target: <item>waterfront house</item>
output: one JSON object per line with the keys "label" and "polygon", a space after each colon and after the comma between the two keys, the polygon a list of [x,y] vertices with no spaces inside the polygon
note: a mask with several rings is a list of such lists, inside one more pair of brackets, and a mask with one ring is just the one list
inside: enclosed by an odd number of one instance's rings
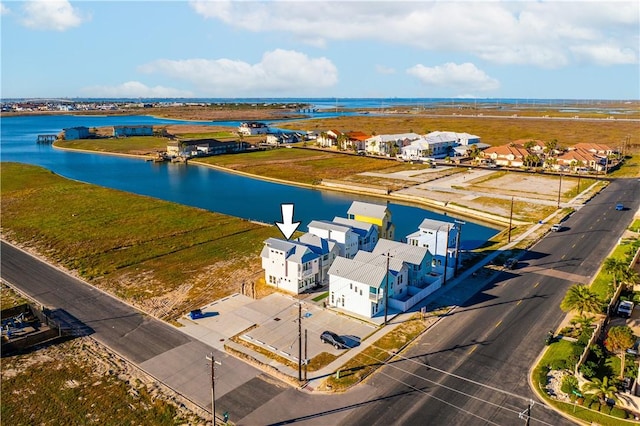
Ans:
{"label": "waterfront house", "polygon": [[167,142],[167,154],[171,157],[184,157],[207,156],[234,153],[246,151],[250,146],[247,142],[241,141],[221,141],[214,139],[192,139],[190,140],[176,140]]}
{"label": "waterfront house", "polygon": [[265,240],[261,254],[262,266],[265,272],[265,281],[269,285],[290,293],[298,294],[316,286],[320,283],[320,268],[321,256],[306,245],[299,242],[273,238]]}
{"label": "waterfront house", "polygon": [[[359,235],[351,226],[335,222],[320,220],[314,220],[309,223],[308,228],[309,233],[336,243],[339,249],[339,255],[348,258],[353,258],[358,251],[359,247]],[[369,227],[374,227],[370,223]]]}
{"label": "waterfront house", "polygon": [[122,125],[120,126],[113,126],[113,136],[116,137],[145,136],[153,136],[153,125]]}
{"label": "waterfront house", "polygon": [[[480,137],[466,133],[460,133],[448,131],[435,131],[427,134],[412,142],[408,145],[403,147],[398,157],[407,161],[423,161],[427,159],[440,159],[455,155],[455,148],[461,146],[466,147],[460,152],[466,152],[470,146],[475,145],[479,147],[480,143]],[[488,147],[488,145],[483,144],[483,147]]]}
{"label": "waterfront house", "polygon": [[305,233],[295,240],[295,241],[305,245],[320,257],[318,274],[315,285],[324,285],[328,283],[328,270],[335,259],[339,256],[340,248],[338,244],[334,241],[322,238],[310,233]]}
{"label": "waterfront house", "polygon": [[278,146],[286,144],[294,143],[298,142],[301,138],[301,136],[295,133],[291,133],[279,132],[281,133],[267,134],[265,141],[266,144],[272,146]]}
{"label": "waterfront house", "polygon": [[89,128],[82,126],[77,127],[63,129],[64,133],[64,140],[69,140],[85,139],[90,137]]}
{"label": "waterfront house", "polygon": [[359,152],[364,152],[366,147],[366,140],[372,136],[359,131],[352,131],[347,133],[347,139],[344,143],[343,150],[353,150]]}
{"label": "waterfront house", "polygon": [[266,134],[270,132],[269,127],[264,123],[252,121],[250,122],[242,122],[238,128],[238,133],[242,135],[247,136]]}
{"label": "waterfront house", "polygon": [[316,139],[316,142],[318,146],[326,148],[333,148],[338,146],[338,140],[342,138],[343,133],[335,129],[331,129],[325,132],[321,132]]}
{"label": "waterfront house", "polygon": [[371,223],[339,217],[334,217],[333,223],[344,225],[349,227],[353,232],[357,234],[358,244],[357,250],[372,251],[378,240],[378,227]]}
{"label": "waterfront house", "polygon": [[407,244],[428,249],[433,255],[432,266],[432,270],[440,274],[444,274],[446,267],[447,277],[453,276],[457,254],[458,254],[457,246],[459,241],[459,229],[454,223],[430,219],[424,219],[419,226],[419,230],[406,236]]}
{"label": "waterfront house", "polygon": [[391,220],[391,213],[386,204],[384,205],[362,202],[358,201],[354,201],[347,212],[347,218],[358,221],[370,223],[377,226],[378,230],[378,237],[393,240],[394,238],[395,226]]}

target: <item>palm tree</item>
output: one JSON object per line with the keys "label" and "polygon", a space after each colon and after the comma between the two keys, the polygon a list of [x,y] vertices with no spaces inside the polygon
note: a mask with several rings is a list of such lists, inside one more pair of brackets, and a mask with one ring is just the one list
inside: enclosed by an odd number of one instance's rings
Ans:
{"label": "palm tree", "polygon": [[579,284],[575,284],[569,288],[569,289],[560,305],[562,310],[568,312],[576,309],[581,317],[585,311],[595,313],[599,313],[602,311],[603,303],[600,299],[597,294],[590,290],[590,288],[584,285]]}
{"label": "palm tree", "polygon": [[614,292],[617,287],[618,280],[625,281],[629,278],[628,274],[629,268],[628,264],[623,260],[610,257],[605,260],[603,267],[604,271],[613,276],[613,282]]}
{"label": "palm tree", "polygon": [[621,360],[620,378],[624,378],[625,356],[626,350],[632,347],[635,342],[635,337],[631,328],[627,326],[616,326],[610,328],[604,342],[605,347],[611,352],[619,356]]}
{"label": "palm tree", "polygon": [[583,329],[590,328],[595,320],[595,317],[591,316],[584,315],[580,315],[580,316],[574,318],[569,322],[573,325],[580,325],[580,329]]}
{"label": "palm tree", "polygon": [[595,395],[599,399],[601,404],[605,403],[605,398],[610,398],[617,402],[617,397],[614,395],[617,391],[617,387],[609,384],[607,375],[601,380],[597,378],[593,378],[592,381],[585,383],[582,388],[583,392]]}

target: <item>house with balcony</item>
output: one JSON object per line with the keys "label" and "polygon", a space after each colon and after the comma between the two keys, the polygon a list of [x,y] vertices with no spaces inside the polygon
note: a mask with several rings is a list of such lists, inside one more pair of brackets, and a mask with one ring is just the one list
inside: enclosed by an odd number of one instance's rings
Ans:
{"label": "house with balcony", "polygon": [[269,133],[270,131],[269,127],[264,123],[251,121],[249,122],[244,122],[239,125],[238,130],[238,134],[246,136],[260,135]]}
{"label": "house with balcony", "polygon": [[305,233],[294,241],[303,244],[320,257],[319,267],[319,271],[316,282],[316,285],[323,285],[328,284],[328,271],[331,265],[339,255],[340,249],[339,245],[334,241],[319,237],[310,233]]}
{"label": "house with balcony", "polygon": [[358,221],[370,223],[378,227],[378,238],[382,239],[383,238],[391,240],[395,239],[395,226],[392,222],[391,217],[391,213],[386,204],[384,205],[362,202],[358,201],[354,201],[351,205],[347,212],[347,218]]}
{"label": "house with balcony", "polygon": [[303,243],[294,241],[272,238],[265,240],[261,254],[262,266],[265,272],[265,280],[267,284],[283,291],[295,294],[299,294],[320,284],[321,262],[322,256]]}
{"label": "house with balcony", "polygon": [[406,236],[407,244],[418,247],[423,247],[429,250],[433,254],[432,267],[433,272],[444,275],[446,269],[446,277],[449,278],[453,276],[455,270],[456,258],[458,254],[459,230],[455,223],[430,219],[424,219],[419,226],[419,230]]}
{"label": "house with balcony", "polygon": [[606,170],[607,161],[607,157],[603,155],[598,155],[586,150],[580,149],[571,149],[556,158],[554,163],[548,166],[558,171],[583,172],[595,171],[597,172]]}
{"label": "house with balcony", "polygon": [[334,217],[333,222],[334,223],[347,226],[357,235],[357,242],[358,246],[357,250],[372,251],[378,240],[378,227],[371,223],[339,217]]}
{"label": "house with balcony", "polygon": [[247,142],[241,141],[221,141],[214,139],[194,139],[190,140],[173,140],[168,142],[166,150],[169,157],[187,157],[208,156],[242,152],[247,150],[250,146]]}
{"label": "house with balcony", "polygon": [[353,258],[359,249],[359,235],[351,226],[330,221],[318,220],[309,222],[308,229],[309,234],[312,234],[329,241],[335,242],[339,250],[340,257]]}
{"label": "house with balcony", "polygon": [[404,147],[421,138],[420,134],[412,133],[405,133],[403,134],[375,135],[365,140],[365,150],[369,155],[388,156],[395,156]]}
{"label": "house with balcony", "polygon": [[441,286],[441,277],[431,272],[432,257],[427,249],[393,241],[381,239],[371,253],[362,251],[357,253],[354,259],[337,258],[329,270],[329,306],[367,318],[378,316],[385,312],[385,305],[390,313],[404,312]]}

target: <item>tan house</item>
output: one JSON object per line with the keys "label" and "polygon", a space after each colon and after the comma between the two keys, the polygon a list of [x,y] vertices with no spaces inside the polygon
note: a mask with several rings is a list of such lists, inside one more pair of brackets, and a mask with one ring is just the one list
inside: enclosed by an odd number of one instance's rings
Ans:
{"label": "tan house", "polygon": [[573,172],[588,171],[601,171],[605,170],[606,157],[597,155],[589,151],[580,148],[576,149],[571,149],[555,159],[557,163],[552,166],[555,170],[568,170]]}
{"label": "tan house", "polygon": [[522,145],[512,143],[510,144],[486,148],[482,153],[481,156],[486,159],[490,159],[497,165],[515,167],[523,167],[525,160],[529,153]]}

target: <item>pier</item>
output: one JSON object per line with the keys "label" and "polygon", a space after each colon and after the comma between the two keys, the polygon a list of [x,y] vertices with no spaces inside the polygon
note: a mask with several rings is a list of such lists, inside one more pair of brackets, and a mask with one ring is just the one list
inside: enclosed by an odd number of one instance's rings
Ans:
{"label": "pier", "polygon": [[56,141],[57,139],[57,135],[53,134],[46,134],[42,135],[38,135],[37,138],[37,143],[40,144],[50,144]]}

